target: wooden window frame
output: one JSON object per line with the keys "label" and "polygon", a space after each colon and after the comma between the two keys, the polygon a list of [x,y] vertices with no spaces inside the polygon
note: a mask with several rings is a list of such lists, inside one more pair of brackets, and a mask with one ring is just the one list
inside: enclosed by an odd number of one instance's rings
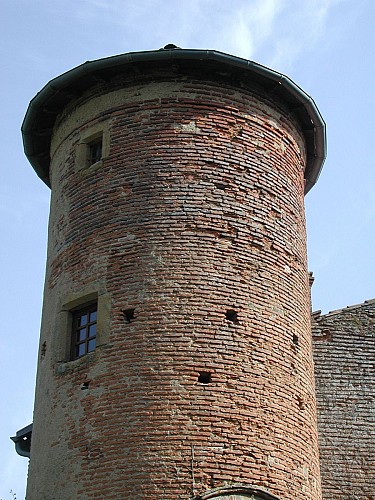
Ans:
{"label": "wooden window frame", "polygon": [[[95,350],[97,341],[98,306],[97,302],[82,306],[78,309],[71,311],[72,317],[71,351],[71,359],[73,360],[78,359]],[[91,334],[94,326],[95,333]],[[82,320],[86,317],[86,320]]]}
{"label": "wooden window frame", "polygon": [[[101,289],[97,291],[97,283],[82,288],[78,291],[70,292],[63,297],[59,305],[59,312],[57,316],[56,330],[54,330],[54,336],[55,348],[53,352],[53,359],[56,364],[57,373],[62,374],[67,370],[73,369],[78,364],[95,361],[100,354],[101,348],[109,342],[112,299],[111,294],[107,293]],[[73,345],[75,340],[73,336],[73,314],[93,304],[97,304],[97,321],[96,344],[95,350],[77,358],[74,355]]]}

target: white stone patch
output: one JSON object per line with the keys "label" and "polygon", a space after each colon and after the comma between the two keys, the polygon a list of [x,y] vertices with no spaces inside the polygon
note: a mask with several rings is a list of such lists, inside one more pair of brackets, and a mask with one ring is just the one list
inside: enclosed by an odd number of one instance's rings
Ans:
{"label": "white stone patch", "polygon": [[202,132],[201,131],[201,129],[196,125],[195,121],[190,121],[189,123],[185,124],[179,124],[175,126],[175,129],[178,130],[185,132],[198,133]]}

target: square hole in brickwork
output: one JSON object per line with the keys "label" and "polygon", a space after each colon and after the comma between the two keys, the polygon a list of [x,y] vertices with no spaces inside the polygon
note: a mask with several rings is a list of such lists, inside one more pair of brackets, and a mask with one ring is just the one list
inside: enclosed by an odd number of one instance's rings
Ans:
{"label": "square hole in brickwork", "polygon": [[200,372],[198,378],[198,382],[204,384],[209,384],[211,381],[211,373],[206,371],[202,371],[204,372]]}
{"label": "square hole in brickwork", "polygon": [[129,309],[128,309],[121,311],[123,312],[123,316],[126,323],[131,323],[133,319],[134,321],[135,315],[135,309],[133,308]]}
{"label": "square hole in brickwork", "polygon": [[238,324],[239,322],[238,318],[238,314],[236,310],[232,309],[228,309],[225,315],[227,320],[235,324]]}

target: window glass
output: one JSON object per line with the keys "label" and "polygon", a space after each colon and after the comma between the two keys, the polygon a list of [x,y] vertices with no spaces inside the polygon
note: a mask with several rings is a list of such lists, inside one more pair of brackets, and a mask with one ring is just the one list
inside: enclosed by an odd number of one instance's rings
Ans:
{"label": "window glass", "polygon": [[85,340],[86,336],[86,328],[84,328],[79,330],[78,341],[80,342]]}
{"label": "window glass", "polygon": [[72,358],[75,359],[80,357],[94,350],[96,346],[97,304],[91,304],[80,309],[72,312],[73,319],[72,342]]}
{"label": "window glass", "polygon": [[76,351],[77,353],[77,357],[81,357],[82,356],[86,353],[85,350],[85,344],[79,344],[77,347]]}
{"label": "window glass", "polygon": [[94,165],[92,164],[96,163],[101,160],[102,156],[102,139],[100,138],[89,144],[89,165]]}
{"label": "window glass", "polygon": [[95,349],[96,345],[96,340],[95,338],[90,340],[89,339],[88,345],[87,352],[91,352]]}

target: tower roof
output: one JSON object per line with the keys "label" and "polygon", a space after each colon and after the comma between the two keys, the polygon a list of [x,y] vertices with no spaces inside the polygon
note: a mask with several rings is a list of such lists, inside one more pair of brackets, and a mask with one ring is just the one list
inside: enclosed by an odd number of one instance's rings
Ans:
{"label": "tower roof", "polygon": [[317,181],[326,156],[326,146],[325,123],[313,99],[288,77],[252,61],[213,50],[182,49],[168,44],[164,49],[153,51],[134,52],[86,62],[48,82],[38,94],[31,100],[22,125],[22,132],[25,154],[38,175],[48,186],[49,184],[50,145],[53,128],[57,117],[67,104],[81,95],[84,91],[100,82],[107,81],[116,75],[130,73],[138,68],[145,72],[178,65],[182,71],[188,72],[189,68],[200,69],[218,76],[226,73],[238,81],[253,83],[263,88],[265,92],[277,97],[284,103],[299,122],[306,142],[307,160],[305,171],[306,186],[305,190],[306,194]]}

